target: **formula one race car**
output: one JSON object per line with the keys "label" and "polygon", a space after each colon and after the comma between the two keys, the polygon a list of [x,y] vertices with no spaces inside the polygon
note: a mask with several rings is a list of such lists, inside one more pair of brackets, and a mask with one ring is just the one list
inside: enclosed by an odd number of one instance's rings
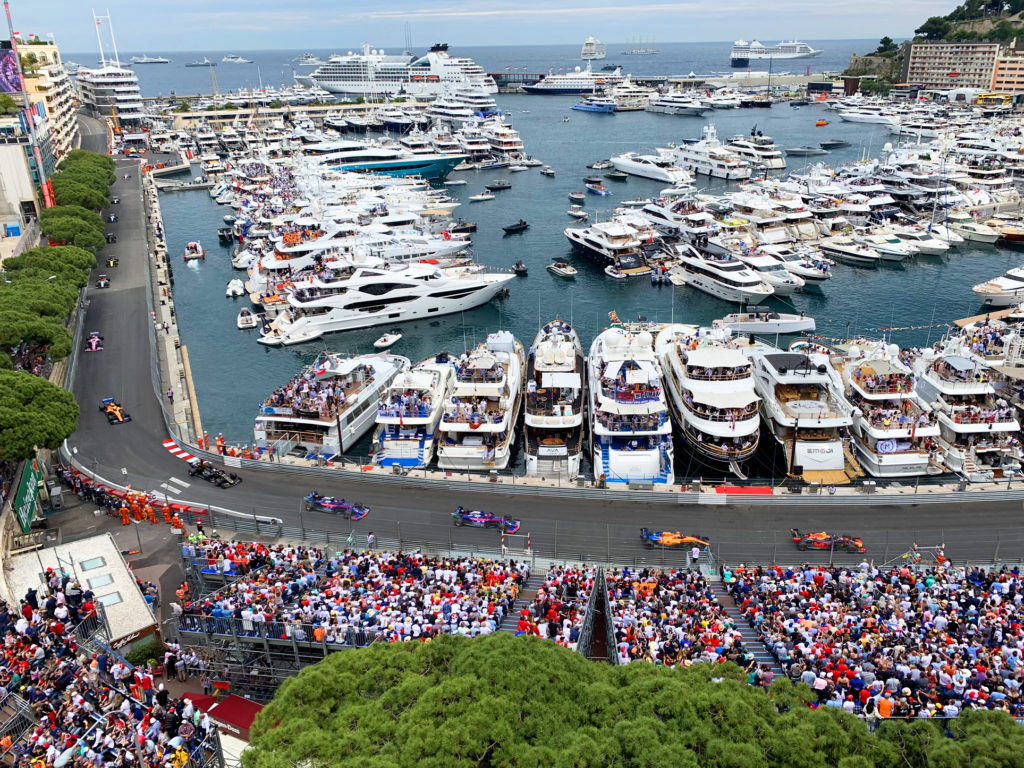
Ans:
{"label": "formula one race car", "polygon": [[684,535],[679,532],[661,531],[652,531],[646,528],[641,528],[641,536],[645,547],[650,548],[657,546],[669,547],[684,546],[691,546],[695,545],[701,547],[709,546],[709,542],[706,538]]}
{"label": "formula one race car", "polygon": [[110,278],[105,274],[101,274],[98,278],[96,283],[96,287],[101,289],[109,287],[110,283]]}
{"label": "formula one race car", "polygon": [[862,539],[848,536],[834,536],[826,532],[803,533],[794,528],[790,530],[792,539],[797,546],[799,550],[818,549],[862,553],[867,552]]}
{"label": "formula one race car", "polygon": [[209,462],[204,460],[195,461],[190,467],[189,472],[189,476],[201,478],[222,488],[228,488],[236,485],[240,483],[242,479],[233,473],[226,473]]}
{"label": "formula one race car", "polygon": [[350,503],[342,499],[329,496],[322,496],[315,491],[305,496],[305,511],[315,511],[338,515],[353,520],[359,520],[368,515],[370,509],[357,503]]}
{"label": "formula one race car", "polygon": [[84,345],[84,351],[91,352],[99,351],[103,350],[103,337],[97,332],[91,332]]}
{"label": "formula one race car", "polygon": [[454,526],[464,526],[501,529],[503,532],[513,534],[517,532],[521,525],[520,521],[509,518],[497,516],[491,513],[480,511],[466,510],[459,505],[452,514]]}
{"label": "formula one race car", "polygon": [[105,413],[109,424],[114,425],[128,422],[132,420],[131,416],[124,409],[121,405],[112,398],[104,398],[99,407],[100,411]]}

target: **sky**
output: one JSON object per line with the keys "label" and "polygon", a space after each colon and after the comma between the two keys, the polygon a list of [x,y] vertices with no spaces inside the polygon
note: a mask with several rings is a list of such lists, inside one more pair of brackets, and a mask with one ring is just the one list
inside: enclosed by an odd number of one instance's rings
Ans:
{"label": "sky", "polygon": [[[824,40],[907,36],[929,16],[947,14],[957,0],[858,0],[854,2],[811,0],[634,0],[360,0],[174,0],[112,0],[94,9],[102,16],[109,10],[120,51],[177,51],[353,48],[364,42],[383,47],[404,47],[407,23],[416,48],[441,40],[457,46],[575,44],[591,34],[608,42],[622,42],[641,37],[663,42],[731,41],[738,38]],[[64,51],[90,51],[98,49],[91,5],[83,0],[9,0],[16,32],[52,36]]]}

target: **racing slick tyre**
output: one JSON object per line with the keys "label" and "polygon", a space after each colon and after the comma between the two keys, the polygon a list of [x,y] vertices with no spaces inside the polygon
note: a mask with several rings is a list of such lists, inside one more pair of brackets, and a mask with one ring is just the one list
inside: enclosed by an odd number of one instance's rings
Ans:
{"label": "racing slick tyre", "polygon": [[804,542],[800,542],[797,546],[799,551],[807,551],[808,547],[806,543]]}

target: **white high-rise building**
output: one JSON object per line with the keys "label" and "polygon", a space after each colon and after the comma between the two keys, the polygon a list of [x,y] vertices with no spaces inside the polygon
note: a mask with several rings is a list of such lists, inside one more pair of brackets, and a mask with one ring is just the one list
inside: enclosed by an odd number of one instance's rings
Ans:
{"label": "white high-rise building", "polygon": [[74,85],[63,64],[58,46],[51,42],[27,45],[21,48],[21,53],[29,63],[24,72],[24,86],[31,102],[44,105],[50,129],[50,139],[55,162],[59,163],[75,145],[78,132],[76,114]]}

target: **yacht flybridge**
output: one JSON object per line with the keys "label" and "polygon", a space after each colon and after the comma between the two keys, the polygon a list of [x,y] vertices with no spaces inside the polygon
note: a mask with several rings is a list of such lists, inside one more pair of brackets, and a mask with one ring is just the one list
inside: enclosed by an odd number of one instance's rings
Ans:
{"label": "yacht flybridge", "polygon": [[377,427],[374,437],[374,462],[384,467],[399,466],[410,468],[427,466],[434,458],[436,434],[443,410],[451,395],[455,377],[454,359],[444,353],[440,353],[397,375],[381,396],[376,418]]}

